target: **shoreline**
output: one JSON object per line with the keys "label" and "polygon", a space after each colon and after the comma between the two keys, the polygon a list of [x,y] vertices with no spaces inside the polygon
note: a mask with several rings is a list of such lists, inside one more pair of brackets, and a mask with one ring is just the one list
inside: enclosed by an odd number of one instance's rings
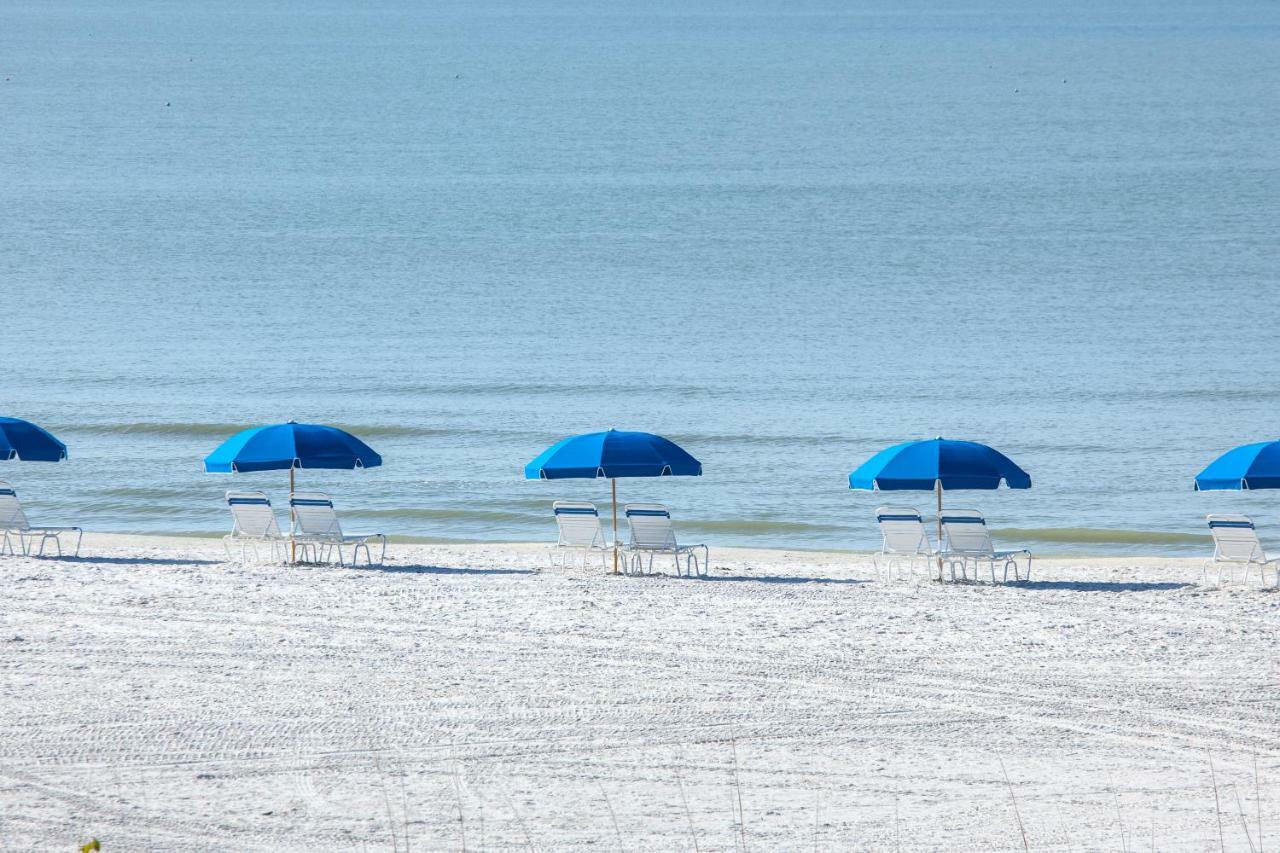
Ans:
{"label": "shoreline", "polygon": [[[1156,551],[1065,551],[1055,548],[1041,549],[1033,538],[1002,537],[1001,529],[992,530],[998,548],[1028,543],[1035,561],[1112,560],[1193,561],[1202,562],[1213,557],[1213,539],[1208,534],[1203,536],[1204,550],[1200,553],[1167,553]],[[86,530],[81,552],[94,541],[116,547],[130,539],[142,544],[166,542],[174,544],[194,542],[221,543],[225,533],[185,532],[162,532],[158,533],[114,532],[110,530]],[[388,547],[439,546],[553,548],[555,539],[470,539],[458,537],[416,537],[388,534]],[[827,555],[870,559],[877,551],[871,548],[837,548],[818,546],[754,546],[750,544],[723,544],[712,541],[708,545],[713,552],[752,553],[772,554],[793,552],[805,555]]]}
{"label": "shoreline", "polygon": [[[94,543],[114,549],[134,545],[141,548],[165,546],[177,548],[184,544],[198,542],[220,547],[224,534],[185,532],[147,533],[86,531],[81,549],[82,560]],[[714,558],[716,553],[727,553],[731,558],[739,560],[751,555],[766,562],[773,562],[789,554],[805,555],[815,559],[821,557],[852,559],[869,562],[876,551],[865,549],[845,549],[825,547],[726,545],[711,543],[710,547]],[[1093,552],[1044,551],[1031,547],[1035,563],[1088,561],[1119,562],[1138,560],[1147,562],[1194,563],[1198,566],[1213,555],[1212,538],[1205,536],[1208,546],[1202,556],[1139,552],[1121,554]],[[517,549],[523,551],[550,551],[555,541],[418,537],[388,535],[388,555],[395,549],[431,547],[488,549],[497,548]],[[997,546],[1017,540],[997,540]]]}

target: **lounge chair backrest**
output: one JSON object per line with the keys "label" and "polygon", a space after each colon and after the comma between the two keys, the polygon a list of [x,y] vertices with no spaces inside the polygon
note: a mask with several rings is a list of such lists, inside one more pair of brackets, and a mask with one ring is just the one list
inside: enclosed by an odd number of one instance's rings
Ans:
{"label": "lounge chair backrest", "polygon": [[972,510],[947,510],[942,511],[941,521],[947,549],[954,552],[962,552],[984,554],[993,553],[994,547],[985,520],[980,512]]}
{"label": "lounge chair backrest", "polygon": [[676,537],[674,527],[669,511],[664,505],[658,504],[637,503],[625,505],[624,511],[630,527],[631,545],[638,548],[669,549],[677,547]]}
{"label": "lounge chair backrest", "polygon": [[1248,516],[1209,514],[1207,519],[1215,544],[1215,557],[1222,560],[1244,562],[1265,559],[1260,541],[1253,521]]}
{"label": "lounge chair backrest", "polygon": [[921,515],[915,508],[905,507],[882,506],[876,509],[876,518],[883,538],[882,549],[885,553],[927,553],[930,549],[926,529]]}
{"label": "lounge chair backrest", "polygon": [[313,536],[340,537],[342,533],[332,500],[328,494],[317,492],[295,492],[289,501],[294,520],[294,530],[298,535]]}
{"label": "lounge chair backrest", "polygon": [[27,530],[30,526],[13,487],[8,482],[0,481],[0,529],[7,530]]}
{"label": "lounge chair backrest", "polygon": [[234,533],[246,536],[263,538],[270,537],[281,537],[281,532],[269,500],[262,491],[227,491],[226,500],[234,519]]}
{"label": "lounge chair backrest", "polygon": [[553,503],[553,511],[557,522],[559,533],[558,544],[567,547],[601,548],[606,545],[597,508],[591,502],[562,500]]}

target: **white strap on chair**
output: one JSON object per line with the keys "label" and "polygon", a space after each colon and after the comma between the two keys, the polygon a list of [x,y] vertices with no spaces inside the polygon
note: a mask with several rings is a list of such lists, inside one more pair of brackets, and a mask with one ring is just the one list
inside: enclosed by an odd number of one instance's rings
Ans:
{"label": "white strap on chair", "polygon": [[269,499],[262,491],[227,491],[226,501],[232,513],[234,525],[232,535],[245,537],[265,539],[278,539],[283,537]]}
{"label": "white strap on chair", "polygon": [[883,506],[876,509],[876,517],[882,536],[882,552],[888,554],[892,553],[907,554],[931,554],[932,550],[921,514],[915,508]]}
{"label": "white strap on chair", "polygon": [[557,544],[562,547],[573,548],[606,548],[606,540],[597,509],[593,502],[561,500],[553,502],[553,512],[558,526],[559,538]]}
{"label": "white strap on chair", "polygon": [[14,531],[20,531],[29,529],[30,525],[17,497],[16,491],[8,482],[0,481],[0,529]]}

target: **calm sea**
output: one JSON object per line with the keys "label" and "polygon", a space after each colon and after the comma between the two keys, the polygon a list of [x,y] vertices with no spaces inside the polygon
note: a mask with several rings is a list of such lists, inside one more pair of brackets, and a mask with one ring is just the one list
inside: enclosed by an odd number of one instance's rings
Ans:
{"label": "calm sea", "polygon": [[[1050,552],[1204,553],[1204,512],[1255,512],[1280,544],[1280,494],[1193,493],[1192,476],[1223,449],[1280,434],[1280,5],[1273,2],[996,3],[789,2],[56,2],[12,0],[0,6],[0,368],[0,411],[46,424],[71,446],[67,465],[3,464],[38,524],[74,521],[94,530],[216,532],[229,526],[220,494],[230,487],[266,488],[283,503],[285,474],[203,475],[200,459],[240,426],[294,419],[347,425],[384,455],[385,467],[364,472],[303,472],[300,483],[333,491],[350,526],[433,539],[549,539],[554,497],[608,499],[606,482],[524,482],[521,466],[558,437],[615,426],[667,434],[704,462],[703,478],[622,482],[622,497],[668,501],[688,535],[717,544],[867,548],[878,542],[871,512],[882,496],[848,491],[847,472],[889,442],[940,435],[991,442],[1032,473],[1032,491],[956,493],[950,503],[983,508],[1004,537]],[[931,495],[889,496],[927,509]]]}

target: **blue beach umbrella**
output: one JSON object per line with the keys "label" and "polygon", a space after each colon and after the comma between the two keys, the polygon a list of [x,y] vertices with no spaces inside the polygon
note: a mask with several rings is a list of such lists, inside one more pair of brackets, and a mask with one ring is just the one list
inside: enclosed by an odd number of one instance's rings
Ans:
{"label": "blue beach umbrella", "polygon": [[525,479],[587,479],[606,478],[610,480],[613,510],[614,556],[614,574],[618,572],[617,537],[617,494],[616,479],[621,477],[699,476],[703,473],[701,463],[673,442],[661,436],[642,432],[612,430],[571,436],[552,445],[524,467]]}
{"label": "blue beach umbrella", "polygon": [[1270,441],[1240,446],[1226,452],[1211,463],[1195,477],[1195,489],[1200,491],[1221,490],[1251,490],[1280,488],[1280,441]]}
{"label": "blue beach umbrella", "polygon": [[908,442],[892,446],[876,454],[849,475],[850,489],[892,491],[902,490],[935,492],[937,499],[939,542],[942,534],[941,524],[944,490],[995,490],[1003,482],[1008,488],[1025,489],[1032,487],[1030,476],[1001,452],[977,442],[947,440],[940,438]]}
{"label": "blue beach umbrella", "polygon": [[0,460],[40,461],[57,462],[67,458],[67,450],[66,445],[44,429],[30,422],[20,419],[8,417],[0,417]]}
{"label": "blue beach umbrella", "polygon": [[206,472],[228,473],[305,468],[338,469],[370,468],[382,465],[381,457],[360,439],[336,427],[292,422],[251,428],[233,435],[205,459]]}
{"label": "blue beach umbrella", "polygon": [[295,469],[349,469],[377,467],[382,464],[382,457],[358,438],[336,427],[291,422],[250,428],[233,435],[204,459],[206,473],[237,473],[288,469],[290,497],[294,495]]}

